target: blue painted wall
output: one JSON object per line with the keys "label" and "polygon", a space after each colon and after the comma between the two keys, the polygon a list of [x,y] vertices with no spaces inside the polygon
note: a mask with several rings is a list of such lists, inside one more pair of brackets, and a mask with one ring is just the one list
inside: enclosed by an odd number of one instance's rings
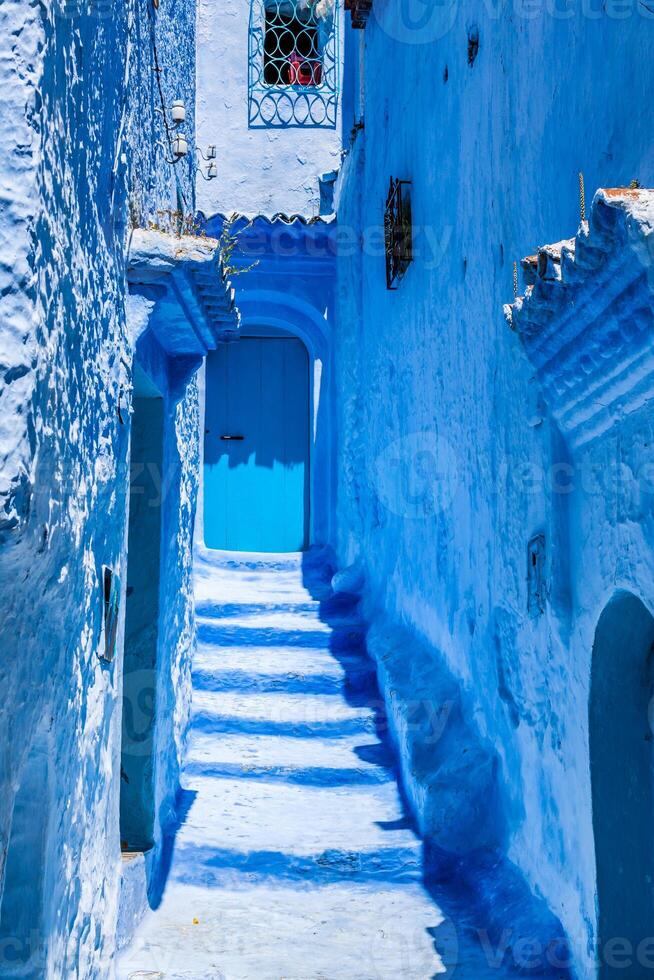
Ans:
{"label": "blue painted wall", "polygon": [[[591,978],[597,933],[588,736],[590,665],[595,625],[618,580],[652,607],[652,536],[648,502],[641,497],[637,473],[650,459],[651,408],[626,428],[575,458],[541,401],[526,354],[502,316],[502,304],[513,300],[512,265],[539,245],[574,235],[579,222],[578,171],[585,172],[588,205],[596,187],[654,183],[653,108],[650,100],[652,16],[641,4],[498,5],[463,2],[414,6],[379,1],[364,34],[365,130],[356,134],[342,170],[337,219],[344,247],[339,262],[335,352],[338,425],[338,549],[341,565],[357,567],[365,578],[370,617],[379,624],[375,650],[388,655],[384,678],[402,751],[406,782],[427,831],[448,848],[465,846],[456,829],[471,831],[475,812],[487,814],[478,841],[490,834],[561,920],[573,944],[578,973]],[[390,175],[411,180],[416,258],[396,293],[385,290],[381,225]],[[475,737],[476,757],[450,771],[451,753],[421,750],[430,708],[454,701],[450,746]],[[534,618],[528,612],[527,544],[538,532],[546,535],[549,600],[544,615]],[[556,492],[549,475],[574,462],[576,467],[620,468],[627,480],[594,493],[575,479],[575,493]],[[427,788],[447,783],[449,808],[430,810]],[[426,706],[420,721],[410,712],[417,699]]]}
{"label": "blue painted wall", "polygon": [[[8,205],[0,219],[3,282],[0,323],[2,422],[0,436],[0,566],[3,699],[0,714],[0,895],[6,859],[22,855],[27,901],[36,905],[35,930],[8,951],[20,963],[32,957],[36,976],[107,977],[115,936],[121,869],[119,837],[120,748],[122,696],[122,641],[113,665],[101,662],[102,600],[100,576],[103,563],[114,568],[125,584],[133,346],[126,322],[125,256],[129,224],[159,220],[159,211],[194,207],[190,160],[174,175],[154,143],[163,136],[153,55],[156,40],[165,102],[186,98],[192,135],[195,64],[195,4],[162,0],[156,13],[151,0],[109,4],[100,1],[32,4],[12,0],[0,7],[3,91],[7,101],[0,164]],[[190,544],[197,473],[197,391],[191,386],[180,404],[169,402],[166,457],[170,482],[163,522],[163,551],[168,587],[162,605],[160,636],[167,652],[159,679],[165,716],[155,780],[156,836],[170,819],[185,723],[184,693],[193,626],[190,598]],[[20,815],[27,787],[45,819],[44,861],[36,860],[34,847],[25,845]]]}

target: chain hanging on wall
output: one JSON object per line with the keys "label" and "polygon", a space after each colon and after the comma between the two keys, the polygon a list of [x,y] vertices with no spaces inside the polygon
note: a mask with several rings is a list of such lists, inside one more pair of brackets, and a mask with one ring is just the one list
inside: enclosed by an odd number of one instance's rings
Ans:
{"label": "chain hanging on wall", "polygon": [[586,219],[585,194],[585,185],[584,174],[580,171],[578,176],[579,180],[579,190],[580,212],[580,219],[583,223]]}
{"label": "chain hanging on wall", "polygon": [[251,0],[249,34],[248,97],[249,127],[319,127],[334,128],[336,123],[338,92],[338,19],[335,5],[327,0]]}

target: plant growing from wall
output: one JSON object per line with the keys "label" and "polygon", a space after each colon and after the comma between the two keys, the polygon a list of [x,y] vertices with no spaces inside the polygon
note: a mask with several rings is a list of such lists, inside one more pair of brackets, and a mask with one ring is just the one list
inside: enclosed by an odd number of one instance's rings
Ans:
{"label": "plant growing from wall", "polygon": [[157,221],[148,223],[148,227],[152,230],[159,230],[174,234],[177,237],[187,236],[206,237],[201,220],[196,213],[185,212],[180,209],[164,209],[157,211]]}
{"label": "plant growing from wall", "polygon": [[239,214],[233,214],[224,223],[218,242],[223,264],[225,275],[231,278],[252,271],[259,263],[259,259],[245,267],[234,264],[233,257],[238,246],[241,235],[253,225],[251,220],[236,232],[235,227]]}

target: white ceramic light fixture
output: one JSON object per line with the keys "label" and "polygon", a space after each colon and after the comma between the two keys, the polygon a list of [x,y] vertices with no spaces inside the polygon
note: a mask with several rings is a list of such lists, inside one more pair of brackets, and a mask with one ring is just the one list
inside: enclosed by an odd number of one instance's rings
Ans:
{"label": "white ceramic light fixture", "polygon": [[179,133],[174,139],[172,143],[172,149],[173,155],[177,161],[178,160],[187,156],[189,150],[187,138],[184,134]]}
{"label": "white ceramic light fixture", "polygon": [[180,100],[173,101],[171,108],[171,117],[175,126],[180,125],[186,121],[186,110],[184,102]]}

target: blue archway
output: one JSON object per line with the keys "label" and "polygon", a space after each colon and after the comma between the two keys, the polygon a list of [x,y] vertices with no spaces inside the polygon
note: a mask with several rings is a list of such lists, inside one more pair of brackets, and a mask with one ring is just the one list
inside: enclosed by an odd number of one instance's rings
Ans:
{"label": "blue archway", "polygon": [[[330,542],[335,483],[334,464],[334,448],[332,346],[332,313],[336,255],[335,224],[320,218],[310,222],[298,216],[275,215],[272,219],[260,215],[250,219],[242,216],[229,221],[229,233],[237,244],[230,257],[237,304],[241,315],[241,336],[289,335],[302,341],[309,354],[309,434],[310,446],[309,467],[310,477],[308,510],[310,515],[309,545],[321,545]],[[223,236],[227,219],[219,214],[206,222],[206,232],[220,241]]]}

